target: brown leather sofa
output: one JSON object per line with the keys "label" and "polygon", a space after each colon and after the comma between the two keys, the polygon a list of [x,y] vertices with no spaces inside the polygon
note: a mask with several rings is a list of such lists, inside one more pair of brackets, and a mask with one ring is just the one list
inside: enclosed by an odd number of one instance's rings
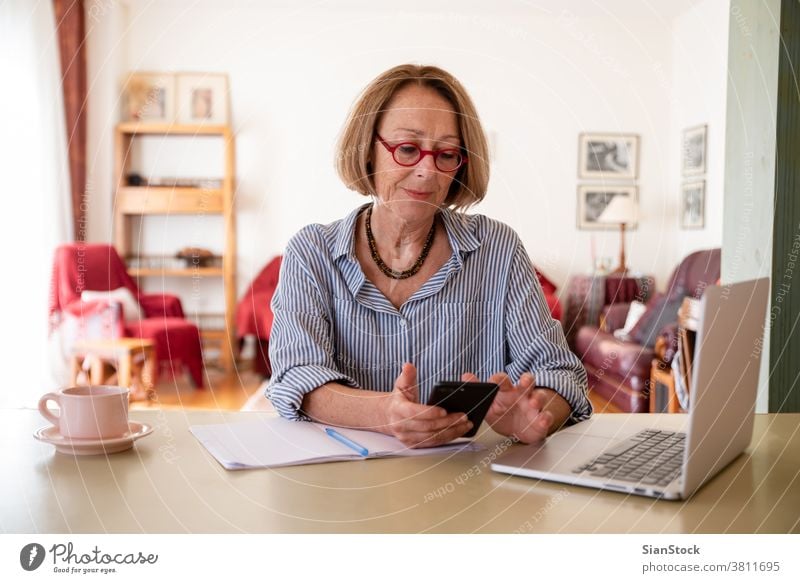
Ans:
{"label": "brown leather sofa", "polygon": [[[576,345],[577,351],[587,371],[589,388],[625,412],[649,412],[650,373],[657,338],[663,336],[671,345],[674,341],[678,309],[686,296],[700,298],[707,286],[715,284],[720,279],[720,248],[694,252],[686,257],[672,274],[665,293],[656,295],[649,300],[646,311],[636,325],[630,332],[626,341],[618,339],[611,333],[616,329],[623,327],[630,303],[612,304],[605,309],[603,329],[593,326],[584,326],[579,330]],[[667,359],[671,359],[675,351],[667,349]]]}

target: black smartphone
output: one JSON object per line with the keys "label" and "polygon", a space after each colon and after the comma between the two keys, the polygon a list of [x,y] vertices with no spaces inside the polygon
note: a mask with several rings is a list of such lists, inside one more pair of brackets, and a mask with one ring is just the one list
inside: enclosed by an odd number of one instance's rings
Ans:
{"label": "black smartphone", "polygon": [[440,382],[435,385],[426,405],[443,407],[448,413],[464,413],[473,424],[472,428],[463,436],[472,438],[476,433],[491,405],[499,388],[498,384],[475,382]]}

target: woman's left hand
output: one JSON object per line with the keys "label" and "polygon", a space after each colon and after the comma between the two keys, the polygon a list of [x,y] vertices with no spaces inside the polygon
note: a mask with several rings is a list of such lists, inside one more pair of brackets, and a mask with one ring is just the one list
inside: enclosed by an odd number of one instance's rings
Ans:
{"label": "woman's left hand", "polygon": [[[523,373],[518,384],[514,385],[507,373],[498,373],[491,376],[487,381],[499,385],[499,390],[486,416],[486,420],[497,433],[514,437],[523,443],[533,443],[545,440],[555,419],[550,411],[544,410],[547,400],[543,390],[536,390],[534,375],[527,373]],[[463,382],[478,382],[478,378],[473,373],[465,373],[462,377]]]}

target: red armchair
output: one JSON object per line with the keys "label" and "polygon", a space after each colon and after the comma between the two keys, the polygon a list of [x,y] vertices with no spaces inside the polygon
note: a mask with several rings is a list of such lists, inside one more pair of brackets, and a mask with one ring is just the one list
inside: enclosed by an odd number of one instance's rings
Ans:
{"label": "red armchair", "polygon": [[[203,368],[200,336],[197,326],[186,319],[179,298],[169,294],[147,294],[140,291],[114,248],[105,244],[66,244],[56,249],[52,275],[49,309],[51,328],[69,328],[68,335],[73,339],[116,338],[121,337],[142,338],[154,341],[157,361],[162,364],[169,364],[174,375],[180,364],[186,366],[196,388],[203,388]],[[119,288],[127,288],[139,305],[144,317],[136,320],[126,321],[120,304],[116,301],[100,300],[82,301],[82,291],[111,291]]]}
{"label": "red armchair", "polygon": [[[612,304],[604,309],[605,328],[601,330],[595,326],[584,326],[579,330],[576,342],[576,352],[580,356],[586,370],[590,388],[625,412],[649,412],[649,398],[651,365],[655,355],[654,347],[657,337],[667,338],[669,343],[674,342],[678,310],[685,296],[700,298],[706,287],[717,282],[720,276],[720,248],[695,252],[686,257],[674,271],[664,294],[657,294],[648,301],[646,311],[630,333],[627,342],[617,338],[611,333],[624,325],[629,304],[625,303]],[[674,350],[667,350],[669,360],[674,354]]]}
{"label": "red armchair", "polygon": [[252,365],[253,371],[264,377],[270,377],[272,372],[268,354],[270,333],[273,321],[273,314],[271,310],[271,301],[277,287],[282,258],[280,254],[274,258],[259,272],[242,298],[237,305],[236,317],[237,334],[240,344],[248,334],[256,337],[256,345]]}
{"label": "red armchair", "polygon": [[556,294],[557,288],[554,283],[542,274],[539,270],[534,268],[552,317],[557,320],[561,321],[562,311],[560,303]]}

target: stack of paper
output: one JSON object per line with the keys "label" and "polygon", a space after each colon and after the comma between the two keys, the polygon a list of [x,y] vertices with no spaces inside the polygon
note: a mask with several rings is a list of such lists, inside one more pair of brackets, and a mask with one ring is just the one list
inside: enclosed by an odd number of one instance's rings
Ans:
{"label": "stack of paper", "polygon": [[[298,422],[277,418],[262,418],[253,420],[223,424],[190,426],[191,432],[227,470],[275,467],[385,457],[426,455],[457,451],[477,451],[483,449],[481,445],[468,440],[457,440],[448,444],[431,448],[411,449],[395,438],[381,433],[336,427],[310,422]],[[324,432],[329,427],[348,439],[366,449],[368,453],[365,457]]]}

